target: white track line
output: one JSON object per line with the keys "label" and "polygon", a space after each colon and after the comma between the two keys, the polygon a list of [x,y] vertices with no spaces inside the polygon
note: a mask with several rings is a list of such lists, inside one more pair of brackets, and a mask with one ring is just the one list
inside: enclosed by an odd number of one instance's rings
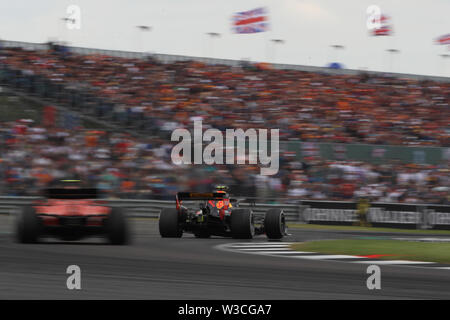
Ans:
{"label": "white track line", "polygon": [[399,240],[409,241],[422,242],[450,242],[450,238],[418,238],[406,237],[404,238],[394,238],[392,239]]}
{"label": "white track line", "polygon": [[393,264],[391,265],[410,264],[433,264],[436,262],[427,262],[417,261],[397,260],[382,260],[381,259],[374,261],[375,260],[369,261],[358,261],[353,263],[357,263],[376,264],[384,265],[388,265]]}
{"label": "white track line", "polygon": [[286,251],[280,250],[278,251],[232,251],[240,253],[238,252],[249,254],[270,255],[277,255],[288,254],[292,255],[299,254],[305,254],[314,253],[312,252],[307,252],[291,251],[293,250]]}
{"label": "white track line", "polygon": [[[412,267],[415,265],[425,265],[436,264],[436,262],[413,261],[405,260],[390,260],[372,259],[368,257],[348,255],[328,255],[307,251],[298,251],[290,249],[289,246],[293,242],[284,242],[276,244],[267,242],[263,243],[254,243],[248,242],[246,243],[231,243],[219,245],[216,247],[217,249],[239,253],[239,252],[248,254],[283,257],[292,258],[314,260],[319,260],[340,262],[381,265],[408,265]],[[435,269],[450,270],[450,267],[437,267],[429,266],[428,269]],[[337,259],[344,259],[342,260],[335,260]]]}
{"label": "white track line", "polygon": [[246,243],[232,243],[231,246],[241,247],[242,246],[265,246],[282,245],[287,246],[293,244],[290,242],[259,242],[251,243],[253,242],[248,242]]}
{"label": "white track line", "polygon": [[293,258],[308,259],[324,260],[333,259],[362,259],[360,258],[355,256],[347,255],[310,255],[312,256],[306,255],[301,255],[299,256],[293,256]]}
{"label": "white track line", "polygon": [[273,251],[286,249],[282,247],[280,249],[280,247],[278,248],[247,248],[237,249],[240,251]]}
{"label": "white track line", "polygon": [[288,245],[270,245],[266,246],[242,246],[234,247],[232,246],[231,248],[239,250],[242,250],[250,248],[256,249],[265,248],[271,248],[275,249],[280,248],[285,248],[290,246]]}
{"label": "white track line", "polygon": [[287,254],[285,253],[294,254],[292,255],[297,254],[301,255],[304,254],[313,254],[316,252],[308,252],[298,251],[291,250],[287,251],[266,251],[265,253],[272,255],[273,254]]}

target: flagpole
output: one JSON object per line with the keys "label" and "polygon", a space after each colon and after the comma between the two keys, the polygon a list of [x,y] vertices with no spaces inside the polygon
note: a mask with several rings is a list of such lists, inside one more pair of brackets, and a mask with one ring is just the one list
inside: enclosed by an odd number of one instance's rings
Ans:
{"label": "flagpole", "polygon": [[401,51],[397,49],[388,49],[386,50],[389,54],[389,72],[392,73],[394,72],[393,67],[393,62],[394,54],[397,54]]}
{"label": "flagpole", "polygon": [[[266,63],[270,63],[269,58],[270,60],[270,54],[269,35],[270,37],[269,33],[271,30],[268,26],[264,32],[263,31],[264,35],[262,38],[263,38],[265,49],[265,61]],[[264,14],[265,13],[268,17],[268,11],[266,7],[263,7]]]}
{"label": "flagpole", "polygon": [[443,64],[442,71],[442,75],[445,77],[447,77],[446,72],[446,59],[449,58],[450,58],[450,54],[440,54],[441,59],[442,57]]}
{"label": "flagpole", "polygon": [[268,29],[265,33],[264,39],[265,45],[265,51],[266,59],[265,59],[267,63],[270,63],[269,58],[270,58],[269,55],[270,46],[269,45],[269,34],[268,36],[269,31]]}
{"label": "flagpole", "polygon": [[273,44],[273,55],[272,60],[273,58],[273,63],[276,63],[276,45],[279,44],[284,44],[285,40],[281,39],[271,39],[271,41]]}
{"label": "flagpole", "polygon": [[[210,50],[209,54],[210,58],[215,58],[214,55],[214,38],[218,38],[222,35],[220,33],[214,32],[209,32],[205,34],[209,36],[209,52]],[[205,55],[208,56],[208,53]]]}

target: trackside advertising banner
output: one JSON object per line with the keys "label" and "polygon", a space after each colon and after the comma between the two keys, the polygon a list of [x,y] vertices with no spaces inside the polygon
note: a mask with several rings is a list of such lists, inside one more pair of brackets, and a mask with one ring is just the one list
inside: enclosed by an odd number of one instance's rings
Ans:
{"label": "trackside advertising banner", "polygon": [[301,204],[307,206],[303,212],[303,219],[309,223],[326,224],[330,224],[351,225],[359,221],[356,211],[357,207],[356,203],[352,202],[344,202],[322,201],[302,201]]}
{"label": "trackside advertising banner", "polygon": [[367,218],[368,222],[375,226],[411,227],[415,227],[420,228],[420,226],[424,225],[424,208],[416,205],[381,203],[371,203],[367,213]]}
{"label": "trackside advertising banner", "polygon": [[435,229],[450,229],[450,206],[438,205],[428,205],[426,208],[426,216],[427,218],[426,223],[430,226],[431,226]]}
{"label": "trackside advertising banner", "polygon": [[362,225],[367,223],[373,226],[386,227],[422,228],[445,229],[450,229],[450,206],[442,205],[406,204],[378,203],[367,203],[328,201],[302,201],[301,204],[306,207],[303,212],[303,218],[307,223],[318,224],[347,225]]}

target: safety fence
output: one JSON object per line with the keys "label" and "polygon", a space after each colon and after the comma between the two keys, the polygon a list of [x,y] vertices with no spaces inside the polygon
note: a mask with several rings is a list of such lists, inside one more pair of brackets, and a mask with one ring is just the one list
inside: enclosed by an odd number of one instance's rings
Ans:
{"label": "safety fence", "polygon": [[[274,204],[270,203],[252,202],[247,200],[239,203],[239,207],[252,209],[257,216],[262,217],[267,210],[273,208],[281,208],[285,214],[287,221],[294,222],[316,224],[347,225],[368,225],[376,227],[397,227],[423,229],[450,229],[450,205],[424,204],[382,203],[371,203],[363,201],[356,202],[299,200],[295,203],[280,203]],[[107,203],[112,206],[117,206],[125,208],[127,213],[130,217],[158,218],[162,208],[175,208],[175,201],[159,200],[107,199]],[[0,214],[6,214],[13,215],[18,212],[22,206],[29,205],[38,197],[16,197],[2,196],[0,200]]]}
{"label": "safety fence", "polygon": [[[127,213],[130,217],[135,217],[158,218],[162,209],[167,208],[175,208],[175,201],[161,200],[146,200],[124,199],[106,199],[107,203],[112,206],[116,206],[125,208]],[[239,204],[239,207],[246,208],[251,208],[256,215],[263,214],[270,208],[283,208],[288,220],[293,221],[301,221],[302,206],[295,204],[287,204],[283,205],[279,204],[269,204],[245,202]],[[14,197],[4,196],[0,198],[0,214],[6,214],[13,215],[19,211],[21,207],[32,204],[36,200],[41,198],[35,197]],[[189,202],[187,201],[182,203],[185,204],[189,207]]]}
{"label": "safety fence", "polygon": [[312,156],[324,159],[341,160],[348,160],[361,161],[380,164],[390,160],[395,160],[403,163],[426,164],[437,165],[435,164],[445,163],[450,160],[450,148],[446,147],[412,146],[383,145],[379,144],[375,145],[363,144],[339,143],[324,143],[312,142],[290,141],[280,141],[280,149],[288,151],[295,152],[298,159],[304,159]]}

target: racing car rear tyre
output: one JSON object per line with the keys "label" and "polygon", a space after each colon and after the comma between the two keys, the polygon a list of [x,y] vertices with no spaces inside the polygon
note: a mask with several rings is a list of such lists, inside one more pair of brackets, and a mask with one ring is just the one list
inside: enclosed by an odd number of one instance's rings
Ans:
{"label": "racing car rear tyre", "polygon": [[264,221],[264,229],[266,234],[269,239],[281,239],[285,235],[286,231],[286,225],[284,213],[281,209],[269,209],[266,213]]}
{"label": "racing car rear tyre", "polygon": [[255,233],[253,213],[250,209],[234,209],[231,214],[231,230],[232,238],[239,239],[252,239]]}
{"label": "racing car rear tyre", "polygon": [[40,224],[39,219],[36,215],[35,209],[31,206],[27,206],[23,208],[23,209],[18,218],[17,225],[17,238],[18,242],[23,243],[36,243],[38,239],[40,231]]}
{"label": "racing car rear tyre", "polygon": [[116,245],[123,245],[128,243],[129,239],[128,227],[126,217],[124,211],[120,208],[115,207],[111,209],[111,212],[106,222],[107,235],[109,240],[111,244]]}
{"label": "racing car rear tyre", "polygon": [[159,224],[159,229],[161,237],[178,238],[182,237],[183,231],[182,227],[180,223],[180,217],[177,209],[167,208],[168,209],[163,209],[160,215]]}

